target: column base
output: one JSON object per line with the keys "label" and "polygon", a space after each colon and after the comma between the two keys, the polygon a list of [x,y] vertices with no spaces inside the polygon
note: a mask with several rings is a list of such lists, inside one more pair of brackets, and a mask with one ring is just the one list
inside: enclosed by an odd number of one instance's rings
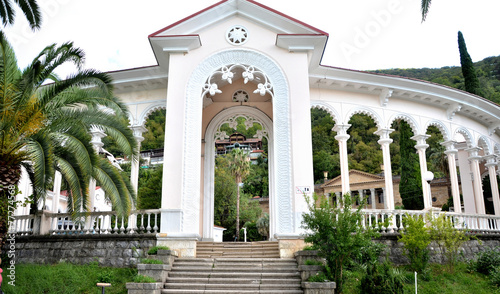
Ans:
{"label": "column base", "polygon": [[295,258],[294,253],[301,250],[307,245],[304,241],[304,236],[297,234],[275,234],[274,237],[279,243],[280,258]]}
{"label": "column base", "polygon": [[171,250],[175,250],[178,254],[179,257],[196,257],[196,244],[200,238],[199,234],[177,233],[161,233],[157,235],[157,245],[162,246],[168,246]]}

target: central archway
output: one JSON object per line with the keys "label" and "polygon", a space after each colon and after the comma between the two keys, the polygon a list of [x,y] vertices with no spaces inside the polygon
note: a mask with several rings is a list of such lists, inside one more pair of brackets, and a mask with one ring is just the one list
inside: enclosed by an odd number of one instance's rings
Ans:
{"label": "central archway", "polygon": [[[220,135],[218,131],[222,125],[239,117],[243,117],[261,125],[263,132],[257,135],[268,139],[269,173],[269,195],[270,199],[274,199],[274,182],[273,178],[274,172],[274,151],[273,132],[273,124],[271,119],[263,112],[253,107],[243,106],[234,106],[218,113],[210,122],[204,135],[205,140],[204,173],[204,178],[203,225],[203,239],[209,240],[213,238],[214,212],[214,187],[215,153],[214,147],[216,142]],[[270,201],[270,220],[275,218],[274,212],[273,201]]]}

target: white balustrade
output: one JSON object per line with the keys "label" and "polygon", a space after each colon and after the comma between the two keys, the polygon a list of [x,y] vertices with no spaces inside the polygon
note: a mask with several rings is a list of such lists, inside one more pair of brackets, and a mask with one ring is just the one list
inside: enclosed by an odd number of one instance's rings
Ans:
{"label": "white balustrade", "polygon": [[[111,211],[107,212],[94,212],[88,213],[72,218],[71,214],[67,213],[55,213],[44,211],[37,216],[31,215],[13,216],[12,224],[9,228],[9,233],[20,235],[29,235],[39,231],[43,233],[58,235],[64,234],[68,235],[85,234],[138,234],[159,233],[160,209],[152,209],[150,210],[138,210],[132,211],[129,218],[117,215],[116,212]],[[40,226],[39,230],[34,230],[34,225],[39,219]],[[129,226],[130,219],[136,220],[135,223]],[[137,228],[138,224],[141,227]]]}

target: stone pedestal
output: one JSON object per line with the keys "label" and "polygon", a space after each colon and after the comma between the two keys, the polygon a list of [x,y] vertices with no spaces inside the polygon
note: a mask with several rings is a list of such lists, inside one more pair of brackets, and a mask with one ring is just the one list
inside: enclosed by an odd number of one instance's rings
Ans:
{"label": "stone pedestal", "polygon": [[304,291],[304,294],[331,294],[335,293],[336,283],[334,282],[302,282],[302,287]]}
{"label": "stone pedestal", "polygon": [[171,265],[163,264],[138,264],[137,267],[138,271],[138,275],[148,276],[153,278],[158,282],[165,283],[167,276],[168,278],[168,273],[171,269]]}
{"label": "stone pedestal", "polygon": [[161,291],[163,287],[163,283],[126,283],[126,287],[128,291],[128,294],[161,294]]}

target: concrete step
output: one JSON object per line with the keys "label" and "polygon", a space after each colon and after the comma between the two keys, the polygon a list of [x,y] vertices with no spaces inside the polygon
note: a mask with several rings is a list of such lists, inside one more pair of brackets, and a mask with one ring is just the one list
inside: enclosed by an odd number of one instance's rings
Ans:
{"label": "concrete step", "polygon": [[261,257],[257,258],[245,258],[236,257],[210,258],[179,258],[174,261],[163,289],[161,293],[251,293],[274,294],[302,294],[300,274],[295,259],[285,259]]}

